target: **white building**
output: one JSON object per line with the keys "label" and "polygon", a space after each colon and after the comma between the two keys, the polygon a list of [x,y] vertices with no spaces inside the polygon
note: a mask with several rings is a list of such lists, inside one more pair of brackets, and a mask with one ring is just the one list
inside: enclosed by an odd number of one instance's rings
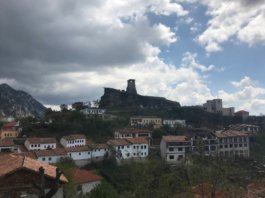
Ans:
{"label": "white building", "polygon": [[260,126],[256,125],[246,124],[236,124],[232,125],[229,125],[229,129],[233,130],[238,131],[244,132],[250,135],[259,133],[261,131]]}
{"label": "white building", "polygon": [[93,107],[95,108],[92,107],[90,108],[86,108],[79,111],[81,112],[85,115],[102,115],[107,111],[105,109],[97,108]]}
{"label": "white building", "polygon": [[190,147],[190,142],[187,138],[186,136],[175,136],[172,135],[168,136],[163,136],[160,145],[160,150],[162,159],[164,159],[167,163],[172,164],[176,164],[181,162],[185,160],[186,153],[187,151]]}
{"label": "white building", "polygon": [[147,127],[160,128],[162,125],[162,119],[158,117],[154,117],[150,116],[152,117],[141,116],[137,116],[135,117],[131,117],[130,120],[130,125],[134,127]]}
{"label": "white building", "polygon": [[40,161],[50,164],[54,164],[58,162],[63,158],[66,158],[67,156],[67,154],[64,148],[58,148],[54,149],[34,151],[35,155],[39,161]]}
{"label": "white building", "polygon": [[3,139],[0,139],[0,152],[18,152],[19,149],[17,147],[14,143],[12,138],[7,138]]}
{"label": "white building", "polygon": [[132,157],[137,158],[144,158],[148,157],[149,153],[148,141],[144,138],[130,138],[126,140],[132,144]]}
{"label": "white building", "polygon": [[214,134],[218,137],[219,149],[219,156],[231,157],[235,156],[239,156],[248,158],[249,156],[249,138],[248,134],[238,131],[229,130],[225,130],[227,131],[217,132]]}
{"label": "white building", "polygon": [[56,148],[56,144],[57,142],[55,138],[42,138],[35,137],[31,138],[27,138],[24,144],[27,149],[27,150],[31,151],[32,150],[39,150],[54,149]]}
{"label": "white building", "polygon": [[108,143],[111,146],[115,153],[116,159],[120,160],[123,159],[139,158],[143,158],[147,157],[149,153],[148,152],[149,149],[148,142],[145,138],[129,138],[127,139],[119,139],[109,140]]}
{"label": "white building", "polygon": [[173,119],[163,119],[163,125],[167,125],[172,128],[179,126],[184,127],[186,126],[186,122],[185,120]]}
{"label": "white building", "polygon": [[80,166],[84,166],[90,163],[91,162],[92,150],[89,146],[78,146],[76,147],[69,147],[65,148],[68,157],[72,158],[76,165],[80,167]]}
{"label": "white building", "polygon": [[65,147],[67,148],[71,147],[84,146],[86,145],[86,139],[85,135],[81,134],[72,134],[74,135],[64,136],[60,139],[60,143]]}
{"label": "white building", "polygon": [[107,157],[111,155],[111,153],[109,145],[105,144],[93,144],[88,146],[92,148],[92,155],[91,157],[93,161],[95,161],[102,160],[105,156]]}
{"label": "white building", "polygon": [[92,190],[98,185],[102,182],[101,181],[103,178],[97,175],[96,175],[90,171],[79,169],[72,169],[71,171],[74,187],[75,185],[75,189],[78,195],[84,195]]}

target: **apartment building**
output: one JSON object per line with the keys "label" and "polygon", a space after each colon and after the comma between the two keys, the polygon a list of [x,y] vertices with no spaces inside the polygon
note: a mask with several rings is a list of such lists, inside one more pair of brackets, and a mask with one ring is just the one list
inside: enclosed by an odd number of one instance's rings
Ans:
{"label": "apartment building", "polygon": [[158,117],[149,117],[141,116],[137,116],[135,117],[131,117],[130,120],[130,125],[133,127],[147,127],[160,128],[162,125],[162,119]]}

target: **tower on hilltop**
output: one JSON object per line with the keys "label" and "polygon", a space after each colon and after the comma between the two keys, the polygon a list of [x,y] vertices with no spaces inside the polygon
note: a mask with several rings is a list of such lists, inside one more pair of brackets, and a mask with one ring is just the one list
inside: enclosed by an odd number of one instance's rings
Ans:
{"label": "tower on hilltop", "polygon": [[137,94],[135,83],[135,80],[134,79],[130,79],[128,80],[127,81],[127,87],[126,92],[132,94]]}

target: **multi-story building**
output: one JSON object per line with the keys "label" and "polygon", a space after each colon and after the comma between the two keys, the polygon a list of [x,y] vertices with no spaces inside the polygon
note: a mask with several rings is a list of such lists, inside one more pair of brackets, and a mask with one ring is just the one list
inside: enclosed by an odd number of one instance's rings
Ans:
{"label": "multi-story building", "polygon": [[51,164],[54,164],[60,161],[62,158],[66,158],[67,156],[67,154],[64,148],[55,148],[57,149],[40,150],[34,151],[34,153],[37,159],[40,161]]}
{"label": "multi-story building", "polygon": [[172,164],[176,164],[184,161],[185,159],[186,153],[190,148],[191,147],[190,140],[185,136],[178,136],[170,135],[168,136],[163,136],[160,145],[161,156],[167,163]]}
{"label": "multi-story building", "polygon": [[81,167],[86,165],[90,163],[91,162],[92,150],[89,146],[86,145],[84,146],[69,147],[65,148],[68,157],[72,158],[76,165]]}
{"label": "multi-story building", "polygon": [[191,143],[191,149],[192,153],[197,154],[209,156],[216,156],[218,153],[218,139],[215,134],[211,131],[205,130],[207,129],[203,129],[201,130],[197,130],[192,134],[190,139]]}
{"label": "multi-story building", "polygon": [[10,122],[2,126],[0,133],[1,137],[1,139],[6,138],[13,138],[18,137],[19,134],[21,130],[19,127],[19,122],[15,121],[11,122]]}
{"label": "multi-story building", "polygon": [[14,143],[13,139],[11,138],[3,138],[5,139],[0,139],[0,152],[18,152],[18,148],[17,147]]}
{"label": "multi-story building", "polygon": [[162,119],[158,117],[149,117],[141,116],[137,116],[135,117],[131,117],[130,120],[130,125],[134,127],[147,127],[160,128],[162,125]]}
{"label": "multi-story building", "polygon": [[248,134],[239,131],[229,130],[225,130],[227,131],[216,132],[215,135],[217,136],[218,140],[219,147],[218,150],[219,156],[231,157],[238,156],[249,158],[249,138]]}
{"label": "multi-story building", "polygon": [[124,129],[119,129],[114,132],[114,135],[115,139],[128,138],[126,139],[133,138],[139,138],[137,137],[146,138],[148,141],[150,146],[153,131],[147,129],[133,128],[122,128]]}
{"label": "multi-story building", "polygon": [[144,138],[131,138],[127,139],[119,139],[109,140],[108,143],[109,144],[113,151],[113,153],[118,160],[124,159],[139,158],[144,158],[148,156],[148,149],[149,151],[148,141]]}
{"label": "multi-story building", "polygon": [[219,113],[225,116],[232,116],[234,115],[234,111],[235,111],[234,107],[224,108],[223,109],[222,99],[214,99],[212,100],[207,100],[203,105],[204,110],[211,113]]}
{"label": "multi-story building", "polygon": [[103,115],[104,114],[106,110],[104,109],[92,107],[88,108],[86,108],[79,111],[81,112],[85,115],[89,115],[87,116],[92,115]]}
{"label": "multi-story building", "polygon": [[71,147],[84,146],[86,145],[86,139],[85,135],[81,134],[72,134],[74,135],[64,136],[60,139],[60,143],[65,147],[67,148]]}
{"label": "multi-story building", "polygon": [[109,157],[111,155],[110,148],[108,144],[92,144],[88,146],[92,148],[92,155],[91,157],[93,161],[96,161],[101,160],[105,157]]}
{"label": "multi-story building", "polygon": [[27,149],[27,150],[31,151],[32,150],[39,150],[54,149],[56,148],[56,144],[57,142],[55,138],[42,138],[35,137],[31,138],[27,138],[24,144]]}
{"label": "multi-story building", "polygon": [[167,125],[172,128],[177,127],[179,126],[184,127],[186,126],[186,122],[185,120],[173,119],[163,119],[163,125]]}

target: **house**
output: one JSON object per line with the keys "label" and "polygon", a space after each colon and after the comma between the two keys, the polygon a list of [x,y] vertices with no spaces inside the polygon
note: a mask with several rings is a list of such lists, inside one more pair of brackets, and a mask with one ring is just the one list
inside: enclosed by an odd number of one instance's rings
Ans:
{"label": "house", "polygon": [[18,136],[20,132],[19,126],[19,122],[13,121],[11,122],[10,122],[2,126],[1,131],[1,139],[6,138],[13,138],[18,137]]}
{"label": "house", "polygon": [[192,153],[197,154],[202,154],[208,156],[214,156],[218,155],[218,149],[219,145],[218,143],[218,139],[215,134],[215,133],[209,130],[205,129],[197,129],[192,132],[191,133],[191,139],[190,137],[191,145],[191,149]]}
{"label": "house", "polygon": [[12,138],[7,138],[3,139],[0,139],[0,152],[17,152],[19,150],[17,146],[15,144]]}
{"label": "house", "polygon": [[153,131],[147,129],[133,128],[122,128],[124,129],[119,129],[114,132],[114,135],[115,139],[126,138],[126,139],[133,138],[139,138],[137,137],[146,138],[148,141],[150,146],[150,144],[151,140]]}
{"label": "house", "polygon": [[118,160],[125,159],[132,159],[130,158],[139,159],[148,157],[149,153],[149,149],[148,140],[147,140],[144,138],[129,138],[127,139],[119,139],[109,140],[108,143],[112,148],[112,149],[114,152],[114,154]]}
{"label": "house", "polygon": [[45,138],[34,137],[30,138],[27,138],[24,144],[27,149],[27,150],[31,151],[32,150],[39,150],[54,149],[56,148],[56,144],[57,142],[55,138]]}
{"label": "house", "polygon": [[92,155],[91,157],[93,161],[103,160],[104,157],[107,157],[111,155],[111,153],[110,146],[107,144],[92,144],[88,146],[92,148]]}
{"label": "house", "polygon": [[186,126],[186,122],[185,120],[173,119],[163,119],[163,125],[166,125],[172,128],[179,126],[184,127]]}
{"label": "house", "polygon": [[34,151],[35,155],[39,161],[41,161],[45,163],[54,164],[58,162],[63,158],[65,158],[67,157],[67,153],[64,148],[58,148],[54,149],[40,150]]}
{"label": "house", "polygon": [[244,132],[250,135],[259,133],[261,130],[260,131],[260,126],[256,125],[246,124],[236,124],[232,125],[229,125],[229,129],[239,131]]}
{"label": "house", "polygon": [[164,159],[167,163],[172,164],[176,164],[184,161],[185,159],[186,153],[190,148],[191,144],[187,137],[188,136],[178,136],[170,135],[168,136],[163,136],[160,145],[160,150],[162,159]]}
{"label": "house", "polygon": [[106,143],[111,146],[114,153],[113,153],[118,160],[124,159],[128,159],[132,157],[133,149],[131,143],[129,142],[125,139],[113,139],[115,140],[110,140]]}
{"label": "house", "polygon": [[83,194],[83,195],[90,192],[92,190],[98,185],[102,182],[101,181],[103,178],[95,174],[90,171],[80,169],[76,169],[76,168],[71,170],[72,180],[73,178],[73,183],[78,194]]}
{"label": "house", "polygon": [[88,116],[93,115],[103,115],[106,111],[106,110],[101,108],[89,107],[91,108],[87,108],[80,110],[81,114],[82,112],[83,114]]}
{"label": "house", "polygon": [[86,144],[86,139],[85,135],[81,134],[71,134],[73,135],[64,136],[60,139],[60,143],[65,147],[67,148],[72,147],[81,146],[85,146]]}
{"label": "house", "polygon": [[160,128],[162,125],[162,119],[158,117],[153,117],[137,116],[135,117],[131,117],[130,120],[130,126],[135,127],[147,127]]}
{"label": "house", "polygon": [[80,167],[89,164],[91,161],[92,150],[89,146],[85,145],[86,146],[69,147],[65,148],[65,150],[67,154],[68,157],[72,158],[76,165]]}
{"label": "house", "polygon": [[214,99],[212,100],[207,100],[203,105],[204,110],[211,113],[219,113],[225,116],[232,116],[234,115],[234,111],[235,111],[234,107],[224,108],[223,109],[222,99]]}
{"label": "house", "polygon": [[57,167],[50,165],[28,157],[17,155],[10,154],[0,155],[0,197],[39,197],[45,193],[45,194],[54,192],[53,198],[63,198],[63,194],[62,185],[68,182],[65,176],[61,173]]}
{"label": "house", "polygon": [[132,157],[137,158],[144,158],[148,157],[149,153],[148,140],[144,138],[127,138],[129,139],[125,139],[132,144]]}
{"label": "house", "polygon": [[218,139],[219,149],[218,147],[219,156],[231,157],[238,156],[239,156],[247,158],[249,157],[249,138],[248,134],[239,131],[229,130],[224,130],[226,131],[216,132],[215,135],[216,135]]}

